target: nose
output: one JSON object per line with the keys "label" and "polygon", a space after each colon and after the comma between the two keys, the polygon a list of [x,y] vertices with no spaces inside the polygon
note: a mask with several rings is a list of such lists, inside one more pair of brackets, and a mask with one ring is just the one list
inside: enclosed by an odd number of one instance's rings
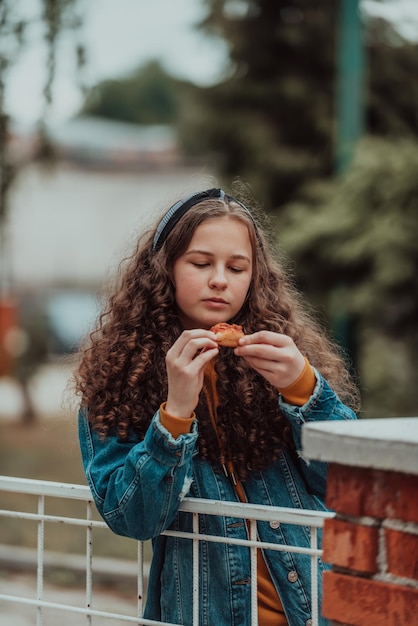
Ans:
{"label": "nose", "polygon": [[227,286],[227,278],[224,269],[220,267],[214,267],[213,271],[210,277],[209,284],[211,288],[216,289],[225,289]]}

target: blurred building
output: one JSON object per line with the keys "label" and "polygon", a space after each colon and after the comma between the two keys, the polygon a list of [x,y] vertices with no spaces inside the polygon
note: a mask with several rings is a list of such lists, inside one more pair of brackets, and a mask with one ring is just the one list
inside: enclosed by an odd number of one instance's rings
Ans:
{"label": "blurred building", "polygon": [[[45,335],[47,352],[51,355],[71,352],[88,329],[98,312],[98,294],[109,275],[116,271],[120,261],[131,253],[138,233],[179,197],[197,189],[213,185],[213,177],[198,163],[188,163],[181,155],[174,130],[164,126],[142,127],[88,118],[78,118],[51,129],[50,133],[57,160],[51,168],[30,161],[30,154],[38,147],[34,133],[15,133],[10,146],[26,163],[18,175],[11,193],[9,218],[7,226],[12,292],[17,302],[22,327],[30,333]],[[26,342],[19,341],[22,350]]]}
{"label": "blurred building", "polygon": [[168,125],[151,125],[143,126],[93,117],[84,117],[80,116],[70,120],[65,123],[50,129],[51,138],[60,159],[88,167],[130,170],[170,167],[180,165],[184,160],[178,145],[175,129]]}

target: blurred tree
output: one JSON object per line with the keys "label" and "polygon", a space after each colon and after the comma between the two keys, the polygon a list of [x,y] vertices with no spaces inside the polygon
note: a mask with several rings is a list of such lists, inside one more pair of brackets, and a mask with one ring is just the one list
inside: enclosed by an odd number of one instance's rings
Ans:
{"label": "blurred tree", "polygon": [[[78,6],[79,0],[40,0],[30,5],[21,0],[0,0],[0,7],[0,375],[11,374],[11,362],[15,365],[14,372],[21,386],[24,405],[22,417],[27,422],[33,421],[35,413],[28,390],[29,372],[33,372],[39,364],[39,356],[44,353],[37,348],[38,338],[36,333],[26,332],[26,341],[20,341],[24,334],[19,327],[20,321],[17,309],[17,302],[13,293],[13,278],[10,270],[7,230],[10,192],[20,170],[25,164],[16,159],[10,147],[11,127],[10,118],[6,109],[6,93],[9,76],[22,51],[34,36],[40,35],[45,44],[47,53],[46,74],[43,92],[45,104],[43,114],[39,122],[39,148],[38,157],[49,162],[52,154],[46,131],[46,121],[52,101],[52,89],[56,68],[57,48],[60,35],[64,30],[77,29],[80,25]],[[80,68],[84,62],[84,48],[76,43],[75,48],[77,64]],[[39,32],[39,24],[44,28]]]}
{"label": "blurred tree", "polygon": [[328,317],[338,319],[342,312],[356,322],[357,364],[364,392],[366,413],[374,417],[380,416],[416,414],[418,391],[415,381],[418,364],[418,238],[418,143],[411,139],[367,138],[360,142],[353,163],[345,174],[327,183],[314,183],[307,186],[298,201],[287,205],[279,217],[280,243],[295,261],[297,274],[303,288],[318,306],[326,309]]}
{"label": "blurred tree", "polygon": [[366,20],[367,33],[368,97],[366,116],[366,123],[368,132],[375,135],[390,136],[413,136],[418,137],[418,84],[415,78],[418,73],[418,45],[407,41],[401,37],[391,25],[380,19],[378,20]]}
{"label": "blurred tree", "polygon": [[116,80],[106,80],[93,87],[86,97],[81,113],[117,120],[140,124],[176,124],[179,111],[179,101],[182,83],[168,74],[158,61],[152,61],[125,78]]}
{"label": "blurred tree", "polygon": [[[309,0],[206,0],[208,16],[201,26],[208,32],[225,39],[229,43],[230,71],[225,80],[215,86],[196,90],[193,116],[187,129],[186,145],[196,153],[212,153],[214,162],[227,182],[238,176],[250,182],[256,194],[266,205],[275,210],[296,197],[301,187],[309,180],[332,176],[334,171],[335,104],[337,31],[339,0],[324,0],[320,3],[313,3]],[[418,46],[406,43],[386,21],[373,19],[364,14],[367,33],[366,44],[367,74],[366,119],[370,132],[380,134],[418,133],[418,123],[416,111],[416,83],[410,79],[418,73]]]}
{"label": "blurred tree", "polygon": [[337,8],[337,0],[325,0],[319,4],[304,0],[294,3],[283,0],[260,0],[236,2],[225,0],[206,0],[210,12],[201,26],[207,31],[228,40],[231,64],[229,76],[219,84],[202,90],[197,94],[202,112],[201,117],[190,131],[196,150],[210,150],[226,180],[239,176],[250,182],[257,196],[271,207],[277,207],[293,196],[305,179],[331,174],[333,167],[333,102]]}

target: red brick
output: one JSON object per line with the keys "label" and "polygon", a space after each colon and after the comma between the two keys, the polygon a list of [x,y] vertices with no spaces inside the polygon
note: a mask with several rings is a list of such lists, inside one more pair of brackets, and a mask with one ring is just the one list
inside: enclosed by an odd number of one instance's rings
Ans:
{"label": "red brick", "polygon": [[352,626],[418,626],[418,589],[357,577],[328,571],[324,573],[323,584],[324,595],[322,609],[323,616],[334,621]]}
{"label": "red brick", "polygon": [[378,534],[378,529],[375,527],[363,526],[336,519],[326,519],[324,527],[323,550],[324,550],[323,557],[325,561],[338,566],[365,573],[373,574],[377,572]]}
{"label": "red brick", "polygon": [[398,472],[390,472],[365,468],[359,468],[335,464],[330,464],[327,487],[327,506],[341,513],[358,516],[366,515],[382,519],[388,518],[414,522],[418,522],[418,477]]}
{"label": "red brick", "polygon": [[392,574],[399,576],[418,580],[418,535],[413,534],[390,529],[385,529],[385,535],[388,571]]}

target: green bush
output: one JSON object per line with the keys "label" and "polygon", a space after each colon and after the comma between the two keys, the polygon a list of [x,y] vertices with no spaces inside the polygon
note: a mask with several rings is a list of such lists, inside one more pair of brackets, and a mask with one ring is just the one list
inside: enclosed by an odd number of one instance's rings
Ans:
{"label": "green bush", "polygon": [[352,165],[346,173],[327,182],[314,184],[305,189],[299,201],[288,205],[279,218],[280,243],[295,261],[297,277],[313,302],[324,307],[331,326],[343,318],[355,332],[351,347],[363,394],[365,415],[375,417],[418,414],[418,390],[415,383],[418,366],[418,274],[418,142],[408,138],[394,140],[365,138],[359,145]]}

